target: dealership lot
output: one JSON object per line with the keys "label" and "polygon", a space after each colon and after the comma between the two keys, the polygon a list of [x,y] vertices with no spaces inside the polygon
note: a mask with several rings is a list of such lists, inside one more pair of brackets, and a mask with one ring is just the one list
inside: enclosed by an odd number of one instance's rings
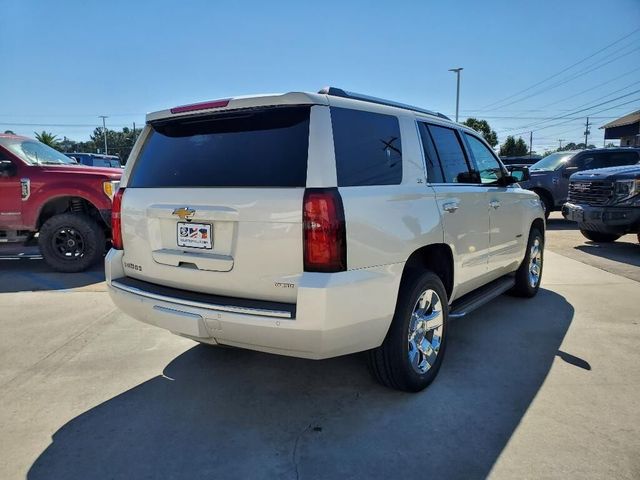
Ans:
{"label": "dealership lot", "polygon": [[632,235],[624,237],[614,244],[597,246],[585,241],[573,227],[554,213],[549,224],[547,252],[542,290],[536,298],[524,301],[505,296],[452,325],[447,356],[438,378],[427,391],[414,395],[387,390],[370,379],[360,354],[317,362],[239,350],[204,347],[125,317],[115,309],[106,293],[101,269],[70,275],[53,274],[38,257],[0,261],[0,478],[199,478],[387,478],[414,475],[417,468],[449,478],[538,478],[542,477],[633,478],[640,476],[640,372],[640,318],[636,300],[640,294],[640,246]]}

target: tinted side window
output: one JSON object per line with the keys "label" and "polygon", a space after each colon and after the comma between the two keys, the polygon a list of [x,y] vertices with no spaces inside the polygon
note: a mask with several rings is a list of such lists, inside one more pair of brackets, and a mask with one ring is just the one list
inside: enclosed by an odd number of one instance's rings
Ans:
{"label": "tinted side window", "polygon": [[572,159],[568,163],[567,161],[567,166],[573,167],[577,167],[578,170],[585,170],[594,168],[598,167],[593,166],[595,161],[595,156],[592,154],[587,154],[583,155],[578,155]]}
{"label": "tinted side window", "polygon": [[444,173],[446,183],[471,183],[471,177],[469,168],[461,145],[456,132],[452,129],[433,125],[429,125],[428,127],[434,142]]}
{"label": "tinted side window", "polygon": [[480,182],[483,184],[489,184],[497,182],[497,180],[503,176],[503,170],[493,154],[480,140],[473,136],[465,133],[465,137],[468,143],[478,172],[480,177]]}
{"label": "tinted side window", "polygon": [[427,170],[427,181],[430,183],[444,183],[444,174],[437,155],[434,144],[426,124],[419,122],[418,124],[423,147],[423,148]]}
{"label": "tinted side window", "polygon": [[338,186],[381,185],[387,185],[400,184],[402,179],[402,157],[400,132],[398,119],[394,116],[341,108],[331,108],[331,114],[336,162]]}
{"label": "tinted side window", "polygon": [[633,165],[639,162],[640,158],[636,152],[604,152],[606,153],[601,153],[596,156],[595,166],[590,168],[605,168],[611,166],[618,166]]}

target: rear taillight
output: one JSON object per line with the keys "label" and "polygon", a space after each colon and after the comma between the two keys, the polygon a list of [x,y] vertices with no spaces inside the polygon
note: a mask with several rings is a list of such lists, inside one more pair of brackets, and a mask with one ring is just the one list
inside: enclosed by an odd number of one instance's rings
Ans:
{"label": "rear taillight", "polygon": [[112,248],[122,250],[123,248],[122,240],[121,217],[121,212],[122,200],[125,188],[119,188],[114,196],[112,204],[111,219],[112,241]]}
{"label": "rear taillight", "polygon": [[334,188],[327,189],[309,189],[305,191],[303,203],[304,270],[310,272],[334,272],[343,271],[347,269],[346,254],[346,231],[343,204],[338,190]]}

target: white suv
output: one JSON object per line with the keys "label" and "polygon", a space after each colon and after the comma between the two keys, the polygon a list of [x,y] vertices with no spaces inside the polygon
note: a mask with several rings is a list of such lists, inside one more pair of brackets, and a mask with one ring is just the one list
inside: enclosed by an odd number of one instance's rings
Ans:
{"label": "white suv", "polygon": [[243,97],[183,106],[147,115],[147,124],[131,154],[113,204],[113,248],[106,258],[106,274],[110,295],[117,306],[132,317],[207,344],[233,346],[317,360],[367,350],[372,371],[381,383],[400,390],[417,391],[426,387],[436,375],[445,353],[448,322],[508,290],[527,298],[536,294],[541,279],[545,222],[538,195],[520,188],[483,139],[476,132],[433,112],[328,87],[319,92]]}

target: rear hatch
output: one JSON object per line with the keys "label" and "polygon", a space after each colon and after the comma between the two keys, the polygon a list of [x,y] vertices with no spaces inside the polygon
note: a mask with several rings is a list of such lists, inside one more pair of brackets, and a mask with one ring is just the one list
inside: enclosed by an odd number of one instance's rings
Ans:
{"label": "rear hatch", "polygon": [[280,106],[229,111],[215,114],[195,115],[153,121],[147,126],[146,138],[129,175],[122,203],[122,229],[125,271],[128,276],[156,284],[187,290],[250,299],[295,302],[298,279],[303,269],[302,205],[307,172],[310,106]]}

